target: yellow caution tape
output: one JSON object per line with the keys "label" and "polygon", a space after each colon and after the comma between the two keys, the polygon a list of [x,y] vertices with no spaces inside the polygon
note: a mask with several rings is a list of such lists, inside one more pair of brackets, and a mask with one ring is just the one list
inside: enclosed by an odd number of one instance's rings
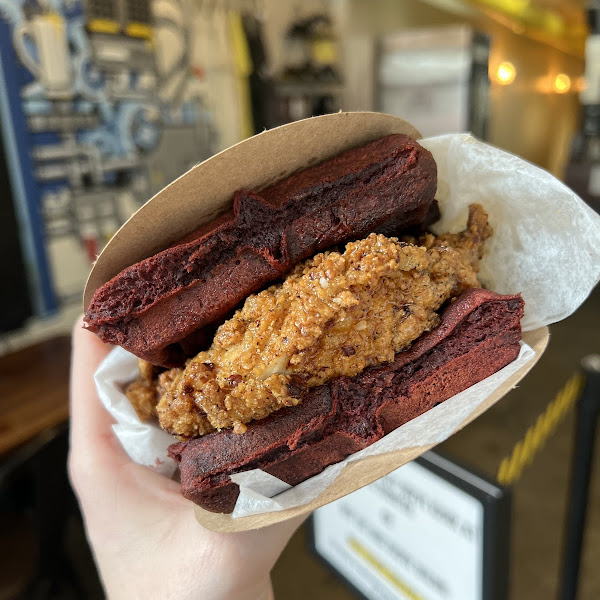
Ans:
{"label": "yellow caution tape", "polygon": [[501,484],[510,485],[516,482],[520,477],[524,468],[532,462],[537,452],[542,448],[549,437],[553,434],[557,427],[576,402],[585,379],[582,374],[576,372],[567,382],[550,403],[546,409],[538,418],[535,424],[527,430],[525,436],[515,446],[510,456],[503,459],[498,470],[497,479]]}

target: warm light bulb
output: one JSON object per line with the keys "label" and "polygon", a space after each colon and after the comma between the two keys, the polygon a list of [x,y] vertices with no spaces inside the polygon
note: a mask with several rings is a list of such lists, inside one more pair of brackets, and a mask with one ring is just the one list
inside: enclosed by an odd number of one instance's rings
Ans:
{"label": "warm light bulb", "polygon": [[513,64],[509,62],[502,62],[498,67],[496,73],[496,78],[499,83],[503,85],[507,85],[512,83],[516,76],[516,70]]}
{"label": "warm light bulb", "polygon": [[571,80],[569,76],[563,73],[558,73],[553,81],[553,89],[556,93],[563,94],[568,92],[571,88]]}

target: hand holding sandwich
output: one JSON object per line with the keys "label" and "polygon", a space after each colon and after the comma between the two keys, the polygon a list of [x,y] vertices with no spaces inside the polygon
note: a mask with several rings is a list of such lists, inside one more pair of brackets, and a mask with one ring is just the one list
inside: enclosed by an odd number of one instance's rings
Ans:
{"label": "hand holding sandwich", "polygon": [[255,531],[231,534],[213,533],[199,525],[187,501],[180,495],[179,484],[131,461],[112,432],[112,419],[97,397],[92,375],[111,348],[83,329],[79,321],[74,328],[71,376],[71,446],[69,468],[72,483],[80,502],[88,535],[108,598],[158,598],[251,599],[272,597],[269,573],[278,557],[302,519],[295,519]]}

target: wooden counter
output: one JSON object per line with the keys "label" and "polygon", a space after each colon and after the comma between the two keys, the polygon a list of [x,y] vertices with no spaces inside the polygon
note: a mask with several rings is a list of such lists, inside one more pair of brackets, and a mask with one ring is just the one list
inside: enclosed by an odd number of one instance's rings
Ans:
{"label": "wooden counter", "polygon": [[57,425],[67,420],[69,413],[69,367],[71,343],[70,337],[62,335],[7,355],[0,356],[0,455],[5,453],[30,440],[46,429]]}

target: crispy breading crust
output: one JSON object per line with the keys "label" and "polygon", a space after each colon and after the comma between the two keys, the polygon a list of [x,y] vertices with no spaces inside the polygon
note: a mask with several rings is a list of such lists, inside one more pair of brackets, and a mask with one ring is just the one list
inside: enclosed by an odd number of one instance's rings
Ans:
{"label": "crispy breading crust", "polygon": [[298,404],[306,390],[341,376],[353,377],[368,367],[392,361],[395,354],[409,346],[412,341],[437,324],[439,318],[436,311],[449,299],[468,289],[480,286],[476,275],[485,240],[491,233],[486,214],[479,205],[470,208],[468,227],[459,234],[439,236],[428,235],[416,240],[420,246],[373,234],[363,240],[348,244],[344,253],[334,252],[323,253],[298,266],[283,283],[248,298],[242,308],[218,330],[211,347],[188,362],[186,368],[172,370],[157,409],[161,426],[172,434],[187,438],[206,434],[216,429],[231,428],[241,433],[249,421],[262,418],[283,407]]}

